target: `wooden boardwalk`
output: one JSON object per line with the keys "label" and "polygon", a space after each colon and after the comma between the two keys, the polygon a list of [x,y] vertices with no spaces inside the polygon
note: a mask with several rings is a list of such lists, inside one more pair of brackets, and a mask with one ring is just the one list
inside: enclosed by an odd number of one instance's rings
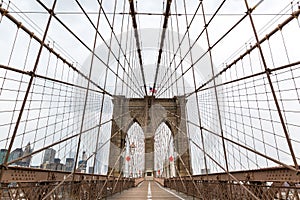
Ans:
{"label": "wooden boardwalk", "polygon": [[121,193],[112,196],[106,199],[113,199],[113,200],[117,199],[144,200],[150,200],[154,199],[159,200],[188,200],[192,200],[193,198],[194,197],[189,197],[184,194],[176,192],[177,191],[171,190],[170,190],[161,186],[157,183],[154,181],[144,181],[138,186],[134,188],[124,191]]}

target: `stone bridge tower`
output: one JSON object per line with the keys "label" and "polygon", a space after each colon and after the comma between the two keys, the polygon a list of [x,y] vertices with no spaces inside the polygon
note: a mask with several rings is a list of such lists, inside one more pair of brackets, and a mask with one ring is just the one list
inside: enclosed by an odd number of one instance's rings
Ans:
{"label": "stone bridge tower", "polygon": [[[179,96],[172,98],[156,98],[152,96],[146,96],[143,98],[125,98],[125,96],[114,96],[113,101],[113,111],[111,135],[111,140],[109,162],[109,172],[115,165],[114,175],[118,175],[121,171],[124,162],[123,157],[119,158],[120,153],[125,146],[127,133],[132,124],[136,122],[141,126],[145,135],[145,170],[154,170],[154,134],[159,125],[164,122],[170,129],[173,137],[175,150],[180,156],[175,157],[175,163],[177,170],[176,174],[180,173],[180,175],[187,175],[186,168],[191,171],[190,162],[189,144],[187,134],[186,121],[183,120],[186,119],[186,98]],[[184,164],[179,160],[183,160]]]}

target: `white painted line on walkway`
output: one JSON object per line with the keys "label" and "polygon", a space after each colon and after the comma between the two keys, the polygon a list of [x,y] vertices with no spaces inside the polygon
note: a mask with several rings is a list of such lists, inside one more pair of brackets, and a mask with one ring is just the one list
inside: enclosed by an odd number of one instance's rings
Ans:
{"label": "white painted line on walkway", "polygon": [[148,192],[147,199],[152,199],[151,189],[150,182],[148,182]]}
{"label": "white painted line on walkway", "polygon": [[179,196],[171,191],[167,189],[166,189],[160,185],[161,184],[156,183],[159,187],[167,192],[180,199],[181,200],[185,200],[185,199]]}
{"label": "white painted line on walkway", "polygon": [[139,184],[138,185],[137,187],[139,188],[144,182],[144,181]]}

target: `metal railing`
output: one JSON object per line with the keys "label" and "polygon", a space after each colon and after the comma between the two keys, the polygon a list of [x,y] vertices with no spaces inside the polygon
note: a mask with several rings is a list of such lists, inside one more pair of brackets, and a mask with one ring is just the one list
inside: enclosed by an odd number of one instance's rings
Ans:
{"label": "metal railing", "polygon": [[[68,177],[69,173],[65,172],[35,169],[16,167],[9,167],[5,172],[1,183],[0,192],[0,199],[6,200],[15,199],[81,199],[101,199],[115,194],[136,186],[142,181],[142,178],[138,179],[126,178],[110,177],[102,175],[96,175],[81,173],[75,173],[72,177]],[[57,187],[50,196],[45,196],[55,188]],[[60,184],[63,178],[64,182]],[[60,183],[59,187],[56,186]]]}
{"label": "metal railing", "polygon": [[233,200],[242,199],[264,199],[262,200],[276,199],[289,200],[287,199],[300,200],[300,176],[292,170],[282,167],[275,167],[273,168],[269,168],[254,170],[232,172],[232,176],[238,177],[239,183],[231,178],[225,173],[206,174],[189,177],[185,176],[162,179],[158,180],[165,187],[169,188],[196,198],[208,200],[211,199],[235,199]]}

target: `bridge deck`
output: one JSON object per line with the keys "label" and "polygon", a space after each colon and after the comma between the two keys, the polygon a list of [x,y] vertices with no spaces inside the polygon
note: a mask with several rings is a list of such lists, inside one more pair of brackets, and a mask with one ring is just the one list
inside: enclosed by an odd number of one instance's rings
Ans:
{"label": "bridge deck", "polygon": [[188,200],[194,198],[186,196],[185,194],[179,193],[173,190],[170,190],[161,186],[157,183],[154,181],[144,181],[138,186],[134,188],[125,191],[119,194],[117,194],[107,198],[108,199],[129,199],[134,200],[134,199],[138,200],[147,199],[145,200],[160,199],[179,199],[184,200],[182,199]]}

